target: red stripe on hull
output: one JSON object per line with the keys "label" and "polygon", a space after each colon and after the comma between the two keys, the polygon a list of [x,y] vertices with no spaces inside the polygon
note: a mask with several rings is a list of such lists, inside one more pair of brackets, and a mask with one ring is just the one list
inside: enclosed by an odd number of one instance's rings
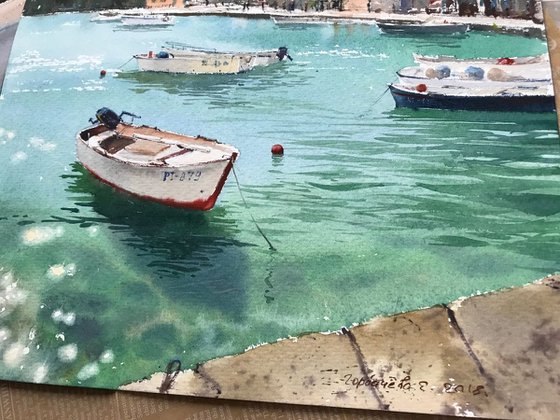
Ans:
{"label": "red stripe on hull", "polygon": [[203,211],[207,211],[213,208],[229,174],[233,165],[233,159],[235,159],[235,154],[225,168],[214,192],[208,199],[201,199],[190,202],[183,202],[171,199],[160,199],[145,195],[137,194],[129,191],[103,178],[82,162],[80,162],[94,177],[103,183],[121,192],[123,192],[139,199],[156,202],[170,207],[183,208]]}

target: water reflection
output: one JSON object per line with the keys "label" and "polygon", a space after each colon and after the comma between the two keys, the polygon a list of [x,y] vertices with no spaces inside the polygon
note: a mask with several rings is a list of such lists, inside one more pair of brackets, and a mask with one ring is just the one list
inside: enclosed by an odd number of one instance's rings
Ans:
{"label": "water reflection", "polygon": [[239,307],[244,305],[246,300],[244,279],[248,268],[245,253],[241,250],[249,244],[240,243],[235,237],[238,231],[235,221],[229,218],[225,209],[218,206],[210,214],[166,207],[155,203],[138,200],[104,185],[91,177],[78,163],[72,164],[72,174],[63,176],[68,182],[68,189],[75,206],[62,208],[66,215],[62,217],[52,216],[54,220],[77,224],[84,228],[99,223],[107,226],[130,251],[130,255],[114,256],[118,258],[129,258],[137,264],[143,265],[146,271],[154,277],[155,286],[170,299],[207,305],[236,317],[240,314]]}
{"label": "water reflection", "polygon": [[221,75],[203,74],[198,75],[162,73],[135,71],[118,73],[118,79],[131,83],[131,89],[138,93],[148,90],[155,89],[162,90],[173,95],[207,98],[216,98],[240,88],[258,91],[271,87],[284,85],[295,86],[301,84],[301,78],[297,71],[291,71],[293,64],[282,62],[268,67],[256,68],[249,72],[238,74],[225,74]]}

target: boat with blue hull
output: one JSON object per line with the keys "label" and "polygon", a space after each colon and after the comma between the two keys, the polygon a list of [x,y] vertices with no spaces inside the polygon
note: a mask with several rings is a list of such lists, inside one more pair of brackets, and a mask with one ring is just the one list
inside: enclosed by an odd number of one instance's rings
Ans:
{"label": "boat with blue hull", "polygon": [[403,107],[416,109],[423,108],[454,110],[492,111],[511,112],[553,112],[555,108],[554,94],[549,87],[545,86],[539,88],[518,86],[514,88],[494,89],[466,89],[459,87],[454,87],[428,90],[426,85],[420,84],[416,86],[410,86],[390,84],[389,89],[395,101],[397,109]]}

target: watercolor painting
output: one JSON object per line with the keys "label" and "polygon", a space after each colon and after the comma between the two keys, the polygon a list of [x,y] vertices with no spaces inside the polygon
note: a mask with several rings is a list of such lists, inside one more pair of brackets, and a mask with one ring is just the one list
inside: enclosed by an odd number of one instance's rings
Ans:
{"label": "watercolor painting", "polygon": [[[472,17],[467,2],[422,5],[414,14],[404,2],[293,2],[156,4],[152,1],[70,1],[28,0],[12,48],[0,99],[0,377],[4,380],[229,398],[464,415],[517,416],[519,400],[502,404],[506,391],[485,361],[489,353],[460,326],[468,320],[449,303],[514,287],[513,291],[558,272],[560,154],[550,66],[543,24],[526,18],[525,2],[489,3]],[[366,355],[386,347],[387,359],[395,360],[395,346],[406,334],[443,364],[440,370],[413,358],[406,362],[375,362]],[[526,345],[535,357],[556,357],[554,330]],[[540,393],[548,403],[525,413],[546,415],[558,409],[553,397],[560,382],[555,376]],[[461,365],[462,378],[449,377],[450,359],[464,353],[470,362]],[[497,315],[479,324],[488,328],[479,337],[491,337],[503,327],[492,327]],[[263,374],[250,376],[239,360],[250,360]],[[504,384],[522,389],[523,380],[510,375]],[[531,314],[539,314],[545,303],[530,299]],[[379,343],[371,319],[387,333]],[[425,308],[415,321],[402,315]],[[539,329],[553,328],[540,314]],[[326,365],[309,363],[320,354]],[[439,342],[438,331],[454,336]],[[556,358],[547,368],[560,372]],[[446,377],[435,385],[429,375]],[[302,373],[306,364],[316,374]],[[553,276],[546,289],[557,287]]]}

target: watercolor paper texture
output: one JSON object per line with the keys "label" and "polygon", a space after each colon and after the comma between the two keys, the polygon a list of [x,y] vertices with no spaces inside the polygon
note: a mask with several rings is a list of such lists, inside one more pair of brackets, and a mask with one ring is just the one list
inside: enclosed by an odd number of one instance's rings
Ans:
{"label": "watercolor paper texture", "polygon": [[[128,26],[121,21],[93,21],[96,11],[68,12],[74,5],[52,9],[50,3],[29,0],[17,31],[0,99],[0,377],[5,380],[216,397],[447,414],[499,417],[551,418],[558,409],[558,333],[553,321],[558,309],[557,280],[521,287],[558,271],[560,154],[555,112],[527,112],[396,108],[387,85],[397,80],[396,71],[414,64],[413,53],[467,58],[540,56],[548,51],[544,37],[507,33],[502,27],[540,28],[531,23],[480,17],[489,30],[472,30],[462,35],[382,33],[370,14],[358,13],[365,20],[329,22],[320,24],[283,24],[267,18],[246,19],[241,5],[173,10],[172,25]],[[86,169],[76,155],[76,136],[103,107],[142,116],[134,122],[185,135],[199,135],[234,146],[240,152],[213,209],[206,212],[166,206],[123,192],[134,176],[117,170],[109,187]],[[136,53],[152,57],[168,42],[181,42],[201,48],[240,52],[288,49],[289,59],[238,74],[177,74],[139,71]],[[201,175],[177,174],[173,181],[191,189]],[[513,288],[520,288],[458,302],[460,298]],[[284,155],[270,155],[274,144],[282,144]],[[161,183],[170,182],[170,171],[162,169]],[[221,15],[196,14],[215,8]],[[535,90],[552,89],[544,80]],[[526,77],[536,79],[542,67]]]}

